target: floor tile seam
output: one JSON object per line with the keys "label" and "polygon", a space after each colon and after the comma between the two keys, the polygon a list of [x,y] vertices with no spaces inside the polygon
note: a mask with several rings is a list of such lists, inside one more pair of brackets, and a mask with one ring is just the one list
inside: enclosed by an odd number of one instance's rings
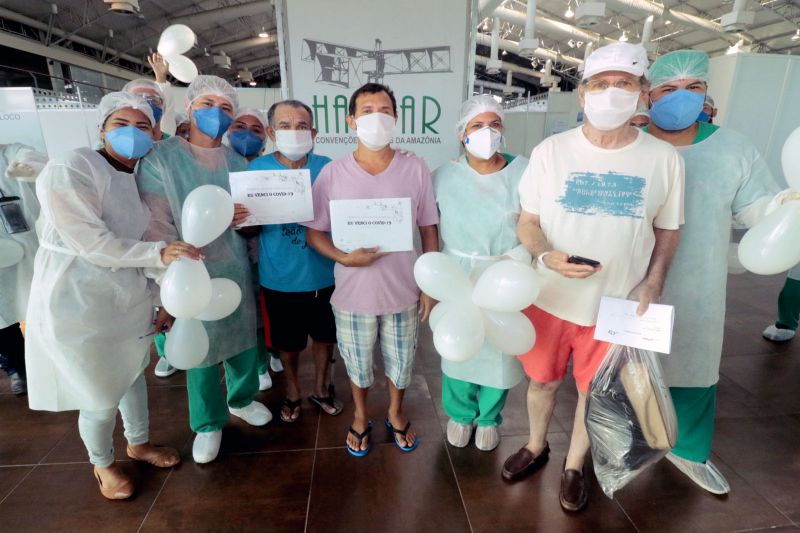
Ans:
{"label": "floor tile seam", "polygon": [[57,441],[46,454],[45,453],[39,461],[38,461],[37,465],[45,464],[45,461],[61,443],[65,440],[67,436],[73,428],[78,426],[78,422],[76,419],[75,422],[68,427]]}
{"label": "floor tile seam", "polygon": [[618,498],[615,498],[614,501],[618,507],[623,513],[628,520],[631,525],[637,533],[641,531],[636,524],[632,518],[625,509],[621,502]]}
{"label": "floor tile seam", "polygon": [[22,483],[29,477],[38,466],[39,465],[32,465],[32,467],[18,483],[14,485],[14,486],[0,501],[0,507],[5,502]]}
{"label": "floor tile seam", "polygon": [[308,531],[308,527],[310,516],[310,511],[314,477],[317,457],[317,447],[321,425],[321,421],[322,417],[321,413],[318,413],[317,424],[317,429],[315,439],[314,456],[313,454],[311,473],[310,472],[309,492],[307,502],[306,514],[304,526],[304,533]]}
{"label": "floor tile seam", "polygon": [[168,481],[175,470],[175,466],[171,467],[169,472],[165,478],[161,486],[155,496],[143,518],[138,529],[137,528],[137,533],[141,531],[145,523],[156,503],[160,495],[163,491]]}

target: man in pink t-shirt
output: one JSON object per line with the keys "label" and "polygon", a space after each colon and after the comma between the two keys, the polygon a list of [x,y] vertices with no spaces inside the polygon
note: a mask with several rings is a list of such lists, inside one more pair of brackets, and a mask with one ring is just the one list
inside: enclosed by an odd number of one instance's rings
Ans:
{"label": "man in pink t-shirt", "polygon": [[307,242],[321,254],[336,261],[334,272],[336,287],[331,299],[336,321],[338,346],[347,367],[355,406],[355,416],[347,437],[347,449],[350,454],[361,458],[369,452],[371,424],[368,419],[366,406],[367,392],[373,381],[372,356],[376,340],[380,339],[390,398],[386,426],[393,432],[396,444],[404,451],[413,451],[419,442],[402,410],[403,393],[409,384],[416,349],[419,316],[426,321],[433,302],[419,291],[413,276],[413,266],[417,256],[414,251],[385,253],[377,248],[361,248],[345,253],[334,245],[331,237],[330,200],[410,198],[413,225],[419,228],[423,252],[438,251],[438,214],[429,170],[421,158],[398,152],[390,147],[397,115],[396,101],[391,89],[380,84],[368,83],[354,92],[350,100],[347,124],[358,136],[358,146],[355,152],[324,167],[313,186],[314,220],[307,224]]}

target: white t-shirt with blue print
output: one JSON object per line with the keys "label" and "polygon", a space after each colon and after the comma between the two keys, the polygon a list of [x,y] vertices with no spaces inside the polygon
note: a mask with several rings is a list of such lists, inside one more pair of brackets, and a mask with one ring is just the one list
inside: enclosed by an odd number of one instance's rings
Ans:
{"label": "white t-shirt with blue print", "polygon": [[[314,291],[334,285],[333,261],[319,254],[306,244],[306,227],[291,222],[290,224],[262,225],[259,240],[259,278],[261,286],[274,290],[284,292],[305,292]],[[287,170],[275,157],[274,152],[253,160],[248,166],[248,170]],[[332,160],[327,157],[309,153],[307,163],[303,168],[310,170],[312,185],[323,167]]]}
{"label": "white t-shirt with blue print", "polygon": [[584,326],[595,325],[600,298],[606,296],[625,298],[645,278],[655,243],[654,229],[677,230],[683,222],[684,165],[681,157],[673,146],[641,131],[634,142],[620,149],[604,149],[591,144],[579,127],[546,139],[533,150],[529,164],[520,182],[519,189],[522,210],[540,216],[540,225],[549,243],[555,250],[600,261],[603,269],[586,279],[569,279],[546,269],[540,269],[544,287],[534,305],[559,318]]}

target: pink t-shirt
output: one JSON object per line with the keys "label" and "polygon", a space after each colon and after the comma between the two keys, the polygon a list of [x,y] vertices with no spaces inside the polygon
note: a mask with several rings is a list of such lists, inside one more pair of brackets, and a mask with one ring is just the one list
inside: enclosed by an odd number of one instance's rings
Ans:
{"label": "pink t-shirt", "polygon": [[[414,227],[436,225],[439,221],[430,173],[424,161],[419,157],[396,153],[386,170],[374,176],[366,172],[356,161],[352,154],[332,162],[323,168],[313,186],[314,221],[303,224],[310,228],[327,232],[331,230],[329,202],[333,200],[410,197]],[[336,287],[331,299],[332,306],[349,312],[373,315],[393,314],[407,309],[419,300],[419,291],[413,276],[413,266],[418,254],[412,252],[392,252],[367,267],[349,267],[336,263],[334,271]]]}

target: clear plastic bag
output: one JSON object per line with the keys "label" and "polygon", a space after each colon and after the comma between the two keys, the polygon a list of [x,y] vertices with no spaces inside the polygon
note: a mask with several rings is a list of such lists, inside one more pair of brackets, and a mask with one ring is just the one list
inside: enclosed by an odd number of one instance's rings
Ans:
{"label": "clear plastic bag", "polygon": [[610,497],[646,468],[663,458],[674,446],[677,435],[677,420],[670,394],[663,381],[661,369],[657,356],[652,352],[619,345],[612,345],[592,381],[587,398],[585,421],[591,445],[591,451],[596,477],[604,493]]}

